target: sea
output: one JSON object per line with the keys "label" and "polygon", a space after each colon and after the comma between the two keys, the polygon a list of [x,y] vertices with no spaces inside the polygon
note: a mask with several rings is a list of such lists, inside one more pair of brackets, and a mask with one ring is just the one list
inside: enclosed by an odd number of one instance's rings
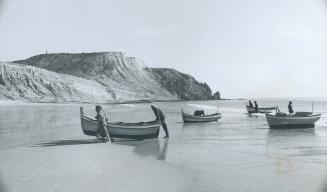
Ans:
{"label": "sea", "polygon": [[[154,104],[165,113],[170,137],[169,139],[163,139],[164,133],[162,128],[158,139],[148,139],[139,141],[118,139],[114,139],[109,147],[125,145],[131,148],[131,152],[143,159],[184,168],[195,173],[192,182],[187,191],[290,191],[327,191],[327,98],[295,98],[291,99],[257,99],[259,107],[265,107],[278,106],[281,111],[287,112],[287,107],[289,100],[293,102],[294,111],[311,111],[322,114],[321,118],[316,124],[315,128],[303,129],[270,129],[263,114],[248,115],[245,107],[247,100],[222,100],[166,102],[127,104],[101,104],[110,121],[115,122],[137,122],[154,120],[155,117],[149,105]],[[80,104],[10,103],[0,105],[0,151],[12,150],[16,148],[37,145],[49,145],[65,147],[70,145],[87,144],[83,141],[92,137],[83,134],[80,123],[80,107],[83,107],[86,115],[95,117],[95,104]],[[181,113],[182,108],[192,111],[192,107],[202,107],[208,113],[217,109],[223,116],[218,122],[210,123],[183,123]]]}

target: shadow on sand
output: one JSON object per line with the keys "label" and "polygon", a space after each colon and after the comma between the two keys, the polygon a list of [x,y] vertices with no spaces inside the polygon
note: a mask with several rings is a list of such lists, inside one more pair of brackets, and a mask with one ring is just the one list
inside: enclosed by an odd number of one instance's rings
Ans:
{"label": "shadow on sand", "polygon": [[[119,139],[115,139],[113,143],[115,144],[133,146],[134,148],[134,152],[139,155],[144,156],[153,156],[157,157],[158,160],[165,160],[166,156],[166,153],[168,149],[168,139],[166,139],[161,143],[157,140],[159,139],[139,140]],[[78,145],[103,143],[95,139],[80,139],[78,140],[58,140],[50,142],[44,142],[37,144],[28,146],[31,147],[46,147],[61,146]]]}
{"label": "shadow on sand", "polygon": [[34,145],[30,145],[29,147],[44,147],[59,146],[74,145],[91,144],[99,143],[99,141],[95,139],[82,139],[78,140],[58,140],[50,142],[45,142]]}

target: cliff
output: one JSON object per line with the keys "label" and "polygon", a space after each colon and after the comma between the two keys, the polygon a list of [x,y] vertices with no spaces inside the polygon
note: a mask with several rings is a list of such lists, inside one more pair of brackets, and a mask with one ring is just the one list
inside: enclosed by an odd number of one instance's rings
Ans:
{"label": "cliff", "polygon": [[171,94],[176,95],[180,99],[186,100],[189,99],[196,99],[200,100],[211,99],[212,93],[210,87],[205,83],[201,83],[195,80],[192,76],[185,74],[179,72],[173,69],[159,68],[151,68],[153,69],[148,69],[148,70],[153,76],[156,81],[160,83],[160,85],[171,93]]}
{"label": "cliff", "polygon": [[111,90],[96,82],[64,74],[59,74],[42,69],[30,66],[20,65],[9,63],[0,63],[0,100],[25,100],[38,102],[39,101],[48,102],[71,101],[109,101],[113,99],[111,92]]}
{"label": "cliff", "polygon": [[213,96],[211,90],[207,84],[199,82],[189,75],[181,73],[173,69],[155,68],[146,67],[143,61],[134,57],[128,57],[124,54],[120,52],[98,52],[96,53],[87,53],[71,54],[67,53],[49,54],[45,54],[34,56],[25,60],[14,61],[12,64],[5,63],[1,63],[0,72],[0,97],[13,100],[19,98],[28,100],[45,101],[97,101],[104,102],[116,100],[158,99],[209,99]]}

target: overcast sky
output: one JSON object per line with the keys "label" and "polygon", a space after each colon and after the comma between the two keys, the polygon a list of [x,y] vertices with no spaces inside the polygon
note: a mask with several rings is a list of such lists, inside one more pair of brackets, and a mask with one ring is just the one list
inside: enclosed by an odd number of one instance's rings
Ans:
{"label": "overcast sky", "polygon": [[129,56],[135,56],[144,60],[148,66],[175,68],[182,72],[190,74],[200,81],[208,83],[213,91],[219,90],[223,97],[327,97],[327,0],[174,0],[55,0],[0,0],[0,61],[8,61],[25,58],[38,54],[47,52],[75,52],[120,51],[124,52]]}

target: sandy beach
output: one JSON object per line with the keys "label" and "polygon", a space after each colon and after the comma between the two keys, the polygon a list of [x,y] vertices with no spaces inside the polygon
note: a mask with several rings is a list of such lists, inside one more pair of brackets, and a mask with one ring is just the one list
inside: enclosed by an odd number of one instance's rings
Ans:
{"label": "sandy beach", "polygon": [[[327,101],[317,101],[316,110],[324,115],[314,129],[286,130],[270,130],[263,115],[248,116],[246,113],[243,101],[220,101],[220,110],[224,117],[216,123],[196,124],[182,124],[180,110],[187,102],[156,103],[166,113],[168,125],[171,137],[163,140],[164,135],[162,129],[158,139],[150,139],[139,141],[116,139],[110,144],[96,142],[94,137],[85,136],[81,129],[79,114],[79,104],[39,104],[3,105],[0,109],[0,144],[0,176],[1,192],[32,191],[40,192],[103,191],[117,192],[142,191],[169,191],[188,191],[192,192],[203,191],[209,192],[224,191],[266,191],[271,192],[280,191],[284,192],[295,191],[322,192],[326,191],[327,166],[327,118]],[[148,103],[142,104],[102,105],[112,121],[121,121],[128,120],[129,122],[146,121],[154,118]],[[94,104],[84,105],[86,114],[90,116],[94,115]],[[283,99],[272,101],[261,101],[269,105],[279,105],[283,111]],[[297,109],[306,109],[310,102],[302,101],[296,101]],[[205,104],[215,106],[217,101],[206,101]],[[201,103],[192,101],[195,105]]]}
{"label": "sandy beach", "polygon": [[1,172],[1,183],[4,184],[2,191],[31,191],[38,192],[51,191],[55,192],[68,191],[94,191],[98,192],[107,191],[160,191],[164,192],[185,191],[187,187],[193,182],[193,172],[185,168],[163,163],[162,161],[156,161],[143,159],[131,152],[131,147],[121,145],[98,143],[91,139],[85,139],[83,140],[67,140],[44,144],[16,148],[8,150],[4,150],[0,152]]}

